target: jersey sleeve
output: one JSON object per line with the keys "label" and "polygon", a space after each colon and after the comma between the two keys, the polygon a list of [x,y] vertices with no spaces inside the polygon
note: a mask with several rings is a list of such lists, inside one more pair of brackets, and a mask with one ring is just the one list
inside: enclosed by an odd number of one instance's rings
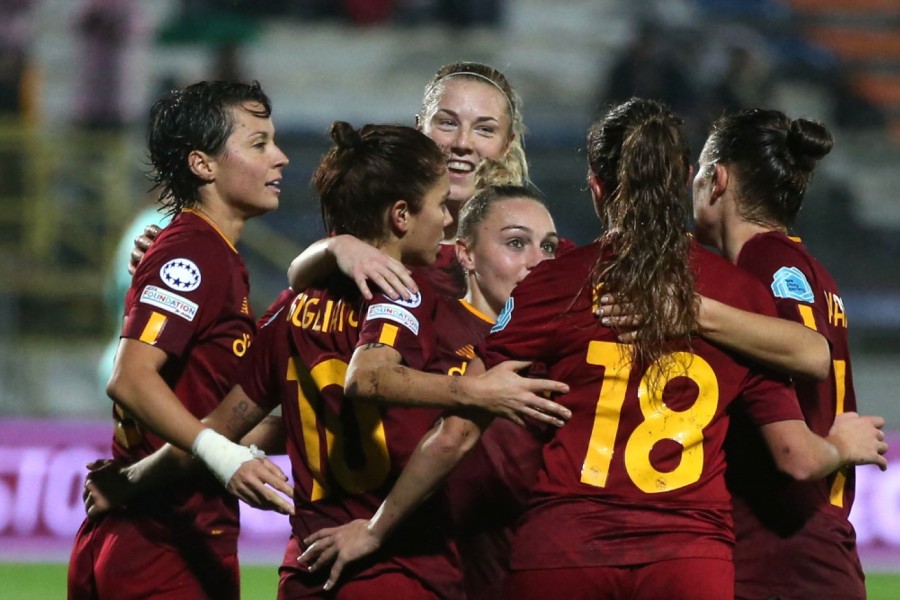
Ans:
{"label": "jersey sleeve", "polygon": [[432,289],[423,279],[416,277],[420,290],[411,300],[393,300],[382,294],[377,294],[365,309],[363,322],[360,326],[359,347],[374,343],[386,345],[396,349],[401,356],[405,365],[415,369],[422,370],[435,353],[437,341],[434,325],[437,309],[437,299]]}
{"label": "jersey sleeve", "polygon": [[129,295],[130,300],[122,333],[123,337],[135,339],[157,347],[172,355],[181,356],[195,335],[216,321],[228,299],[230,276],[226,271],[231,263],[222,259],[223,245],[211,236],[197,235],[188,243],[166,243],[155,252],[148,253],[137,269]]}
{"label": "jersey sleeve", "polygon": [[527,360],[541,362],[544,357],[544,346],[549,332],[544,331],[550,321],[552,314],[549,299],[546,294],[541,295],[542,285],[530,276],[519,283],[499,315],[495,324],[477,352],[481,357],[487,369],[507,360]]}
{"label": "jersey sleeve", "polygon": [[770,371],[759,369],[751,369],[740,397],[739,405],[753,423],[759,426],[775,422],[789,420],[803,420],[803,414],[793,387],[788,379]]}
{"label": "jersey sleeve", "polygon": [[788,243],[763,238],[759,240],[752,240],[746,244],[738,258],[738,265],[767,287],[775,303],[778,316],[800,323],[823,335],[831,342],[827,316],[823,311],[820,303],[816,302],[814,286],[815,275],[805,255]]}
{"label": "jersey sleeve", "polygon": [[258,332],[245,357],[239,364],[236,383],[240,385],[249,398],[260,407],[272,409],[281,403],[280,384],[287,375],[286,370],[291,348],[288,328],[289,308],[295,296],[283,292],[267,311],[265,320],[260,319]]}

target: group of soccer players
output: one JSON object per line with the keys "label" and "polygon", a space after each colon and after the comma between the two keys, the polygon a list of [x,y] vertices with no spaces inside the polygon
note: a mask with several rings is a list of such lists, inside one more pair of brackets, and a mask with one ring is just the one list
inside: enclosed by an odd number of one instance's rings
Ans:
{"label": "group of soccer players", "polygon": [[[292,532],[280,571],[279,598],[865,598],[864,581],[849,520],[855,463],[886,466],[882,419],[856,415],[843,304],[834,282],[797,239],[787,236],[817,161],[831,149],[831,136],[823,125],[760,109],[725,116],[714,124],[692,183],[696,239],[687,233],[691,163],[678,118],[656,100],[633,99],[612,109],[588,131],[589,188],[600,222],[597,241],[580,249],[560,238],[538,192],[528,182],[520,99],[502,73],[484,64],[458,63],[441,67],[427,87],[416,126],[333,124],[331,146],[312,178],[329,237],[312,246],[290,266],[291,286],[255,325],[248,303],[248,277],[235,247],[246,220],[276,208],[286,156],[277,148],[269,101],[257,84],[203,82],[173,92],[153,105],[149,154],[161,198],[175,215],[136,268],[108,393],[114,401],[113,459],[93,463],[84,488],[88,516],[77,536],[69,568],[69,598],[238,598],[237,498],[290,514]],[[263,452],[288,452],[294,488]],[[265,419],[279,405],[280,420]]]}

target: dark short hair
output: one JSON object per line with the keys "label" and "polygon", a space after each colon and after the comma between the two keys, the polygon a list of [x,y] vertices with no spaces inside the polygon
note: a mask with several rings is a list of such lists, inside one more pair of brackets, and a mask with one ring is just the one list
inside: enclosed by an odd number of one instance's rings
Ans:
{"label": "dark short hair", "polygon": [[[195,149],[214,156],[221,151],[234,128],[235,120],[232,109],[239,105],[261,119],[271,116],[271,103],[258,82],[201,81],[181,89],[172,90],[152,105],[148,127],[148,146],[151,169],[149,175],[159,194],[159,200],[167,205],[171,214],[196,205],[199,200],[199,189],[205,183],[189,168],[188,157]],[[260,104],[261,108],[251,110],[245,106],[250,103]]]}

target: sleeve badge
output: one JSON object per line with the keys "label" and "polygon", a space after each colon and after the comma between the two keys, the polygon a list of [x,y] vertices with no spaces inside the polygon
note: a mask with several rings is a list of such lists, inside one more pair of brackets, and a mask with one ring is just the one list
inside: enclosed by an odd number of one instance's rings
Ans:
{"label": "sleeve badge", "polygon": [[814,302],[814,296],[813,291],[803,272],[795,267],[782,267],[774,274],[771,288],[774,295],[779,298],[791,299],[803,302],[810,303]]}
{"label": "sleeve badge", "polygon": [[201,285],[201,271],[193,261],[183,258],[178,258],[169,261],[162,266],[159,273],[160,277],[167,287],[180,292],[188,292],[196,290]]}

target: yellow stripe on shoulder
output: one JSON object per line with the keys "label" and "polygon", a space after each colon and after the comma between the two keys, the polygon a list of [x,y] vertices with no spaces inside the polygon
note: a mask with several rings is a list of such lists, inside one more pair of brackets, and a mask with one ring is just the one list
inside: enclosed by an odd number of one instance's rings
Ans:
{"label": "yellow stripe on shoulder", "polygon": [[814,331],[817,331],[817,329],[813,311],[811,306],[803,304],[798,304],[797,307],[800,315],[802,319],[804,325]]}
{"label": "yellow stripe on shoulder", "polygon": [[167,321],[167,317],[160,313],[153,311],[139,338],[140,341],[154,346],[157,342]]}
{"label": "yellow stripe on shoulder", "polygon": [[398,327],[390,324],[384,324],[378,341],[383,344],[388,345],[393,347],[395,344],[398,331]]}

